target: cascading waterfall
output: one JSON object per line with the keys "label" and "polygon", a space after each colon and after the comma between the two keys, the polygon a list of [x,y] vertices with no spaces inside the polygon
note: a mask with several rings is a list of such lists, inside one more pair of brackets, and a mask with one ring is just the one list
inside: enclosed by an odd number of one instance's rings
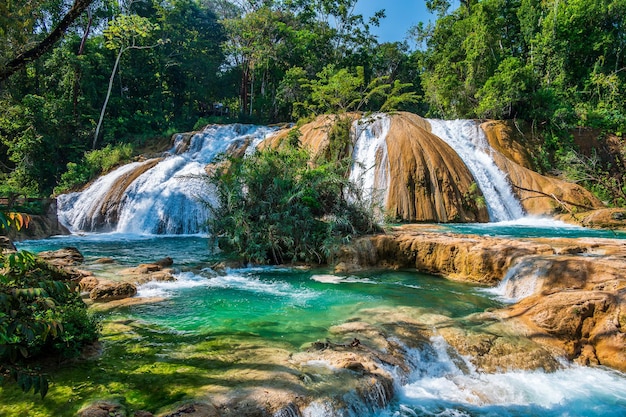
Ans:
{"label": "cascading waterfall", "polygon": [[374,207],[384,208],[389,188],[389,163],[387,151],[386,138],[389,131],[391,121],[389,116],[384,114],[375,114],[367,118],[355,121],[353,127],[356,133],[355,146],[353,152],[353,163],[350,174],[350,181],[357,185],[362,191],[364,200]]}
{"label": "cascading waterfall", "polygon": [[529,257],[519,261],[517,264],[510,268],[498,286],[484,290],[500,297],[503,301],[513,303],[518,302],[527,297],[534,294],[541,286],[545,276],[550,267],[551,263],[549,260],[535,257]]}
{"label": "cascading waterfall", "polygon": [[[201,132],[192,136],[189,142],[184,141],[182,135],[178,136],[172,148],[161,161],[151,161],[127,164],[100,178],[84,191],[58,196],[58,212],[60,221],[73,232],[111,231],[129,233],[170,234],[191,234],[203,232],[209,213],[206,202],[213,202],[212,194],[202,176],[205,172],[205,166],[213,161],[217,155],[243,146],[254,147],[276,128],[236,124],[232,125],[210,125]],[[108,215],[111,195],[116,195],[119,202],[114,209],[115,215]],[[134,178],[133,173],[150,163],[154,165]]]}
{"label": "cascading waterfall", "polygon": [[432,119],[428,119],[432,129],[432,133],[438,136],[454,149],[461,158],[472,174],[484,196],[491,221],[496,222],[518,219],[524,217],[524,212],[509,183],[504,172],[497,167],[493,159],[489,154],[493,151],[486,139],[484,133],[478,124],[472,120],[456,120],[448,121]]}

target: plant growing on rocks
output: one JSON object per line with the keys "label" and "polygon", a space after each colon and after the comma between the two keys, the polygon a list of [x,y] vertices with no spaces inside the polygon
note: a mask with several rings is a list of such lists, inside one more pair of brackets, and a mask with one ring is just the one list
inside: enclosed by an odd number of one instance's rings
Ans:
{"label": "plant growing on rocks", "polygon": [[310,161],[309,152],[286,142],[281,148],[263,150],[244,158],[229,157],[207,180],[217,189],[217,203],[211,207],[213,214],[210,227],[221,248],[232,250],[250,262],[277,264],[299,261],[321,263],[327,262],[338,243],[353,236],[372,231],[376,227],[371,216],[356,200],[349,202],[344,198],[351,184],[344,174],[346,170],[342,163],[320,161],[314,166]]}

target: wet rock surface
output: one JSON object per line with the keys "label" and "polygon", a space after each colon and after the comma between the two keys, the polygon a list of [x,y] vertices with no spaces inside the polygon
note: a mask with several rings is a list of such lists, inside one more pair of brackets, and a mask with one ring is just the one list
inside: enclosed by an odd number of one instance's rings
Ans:
{"label": "wet rock surface", "polygon": [[[512,272],[511,280],[533,279],[531,289],[511,290],[516,299],[521,293],[523,299],[497,313],[498,320],[506,322],[514,334],[524,338],[516,341],[453,331],[443,331],[446,340],[464,354],[472,355],[475,365],[486,371],[504,369],[508,366],[520,369],[536,369],[555,370],[556,362],[550,359],[560,355],[583,364],[600,364],[626,371],[626,246],[626,242],[612,239],[572,239],[562,238],[512,239],[433,233],[402,225],[386,235],[369,237],[357,240],[349,247],[343,249],[339,256],[341,270],[355,270],[372,267],[412,268],[453,279],[495,285]],[[487,334],[492,334],[494,329],[488,329]]]}

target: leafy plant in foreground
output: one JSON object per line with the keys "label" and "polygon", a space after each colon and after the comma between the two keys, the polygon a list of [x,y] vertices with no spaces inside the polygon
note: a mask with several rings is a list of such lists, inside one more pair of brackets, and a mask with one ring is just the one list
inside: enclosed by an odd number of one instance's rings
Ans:
{"label": "leafy plant in foreground", "polygon": [[308,151],[285,143],[281,148],[263,150],[244,158],[229,157],[209,178],[209,182],[217,189],[217,203],[212,207],[213,215],[209,225],[221,248],[232,250],[250,262],[275,264],[300,261],[322,263],[327,262],[338,243],[355,235],[368,232],[375,228],[371,215],[356,202],[348,202],[344,197],[351,186],[345,175],[345,162],[320,162],[316,165],[311,165]]}
{"label": "leafy plant in foreground", "polygon": [[[69,274],[38,259],[31,253],[24,251],[0,254],[0,379],[14,380],[24,392],[32,391],[44,398],[48,390],[48,378],[39,370],[32,367],[32,360],[44,354],[62,355],[67,357],[76,356],[85,344],[93,341],[98,337],[99,324],[96,318],[87,312],[87,308],[71,281]],[[2,219],[12,215],[3,214]]]}

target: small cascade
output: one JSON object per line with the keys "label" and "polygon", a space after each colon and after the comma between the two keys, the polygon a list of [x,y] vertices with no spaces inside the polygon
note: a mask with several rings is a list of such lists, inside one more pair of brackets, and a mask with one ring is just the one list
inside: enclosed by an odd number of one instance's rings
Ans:
{"label": "small cascade", "polygon": [[[515,417],[524,415],[557,417],[569,415],[586,416],[614,416],[623,415],[626,383],[621,373],[563,364],[563,368],[551,373],[536,371],[506,371],[494,373],[484,373],[477,370],[463,357],[458,354],[441,336],[434,336],[429,347],[412,350],[414,369],[410,382],[399,387],[398,404],[386,413],[381,413],[380,417],[446,416],[498,416]],[[607,400],[600,404],[593,399],[599,395]]]}
{"label": "small cascade", "polygon": [[529,257],[522,260],[508,270],[505,276],[497,287],[484,290],[498,296],[505,302],[515,303],[535,293],[540,286],[548,271],[551,263],[548,260],[535,257]]}
{"label": "small cascade", "polygon": [[518,219],[524,216],[523,208],[513,192],[512,188],[507,179],[506,174],[499,169],[490,155],[492,151],[480,126],[474,120],[457,120],[449,121],[428,119],[433,133],[442,139],[455,150],[472,174],[485,199],[491,222],[498,222]]}
{"label": "small cascade", "polygon": [[193,234],[203,232],[209,215],[207,204],[213,202],[212,194],[203,177],[206,165],[212,162],[218,154],[234,152],[257,144],[268,135],[276,130],[275,128],[236,124],[232,125],[210,125],[200,133],[193,135],[179,135],[175,140],[174,145],[161,160],[153,160],[125,165],[100,178],[84,191],[58,196],[58,212],[60,221],[73,232],[114,232],[160,234]]}
{"label": "small cascade", "polygon": [[389,163],[387,151],[386,138],[390,128],[390,116],[383,114],[376,114],[366,118],[355,121],[353,125],[356,138],[353,153],[353,163],[350,174],[350,180],[362,190],[364,199],[374,207],[385,208],[389,186]]}

